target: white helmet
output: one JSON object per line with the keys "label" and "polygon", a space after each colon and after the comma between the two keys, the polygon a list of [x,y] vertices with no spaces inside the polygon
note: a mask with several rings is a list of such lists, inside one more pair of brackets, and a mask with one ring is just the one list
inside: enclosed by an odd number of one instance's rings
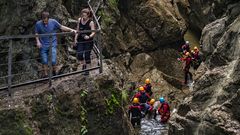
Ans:
{"label": "white helmet", "polygon": [[189,45],[189,41],[184,42]]}

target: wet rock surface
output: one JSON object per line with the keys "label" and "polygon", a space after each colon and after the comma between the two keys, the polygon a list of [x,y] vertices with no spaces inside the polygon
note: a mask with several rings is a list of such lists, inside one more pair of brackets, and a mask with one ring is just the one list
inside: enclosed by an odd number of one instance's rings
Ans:
{"label": "wet rock surface", "polygon": [[[206,59],[200,67],[199,72],[197,71],[201,75],[196,78],[194,86],[193,91],[189,97],[184,100],[184,103],[181,104],[178,109],[178,113],[172,117],[170,126],[169,130],[169,134],[178,135],[186,134],[189,135],[195,135],[216,134],[223,135],[225,134],[238,135],[240,131],[240,122],[238,117],[236,117],[236,112],[240,112],[232,108],[233,106],[237,107],[239,105],[237,98],[239,98],[239,90],[240,88],[238,84],[239,82],[239,71],[237,67],[239,66],[239,38],[240,40],[239,33],[239,11],[237,16],[234,14],[230,14],[211,23],[205,26],[203,30],[201,41],[203,43],[203,50],[206,55]],[[240,3],[236,4],[236,3],[230,7],[235,7]],[[201,70],[205,68],[205,71]]]}
{"label": "wet rock surface", "polygon": [[157,115],[156,119],[147,118],[143,118],[141,121],[141,127],[139,133],[139,135],[167,135],[168,133],[168,125],[164,125],[160,123],[160,117],[158,116]]}

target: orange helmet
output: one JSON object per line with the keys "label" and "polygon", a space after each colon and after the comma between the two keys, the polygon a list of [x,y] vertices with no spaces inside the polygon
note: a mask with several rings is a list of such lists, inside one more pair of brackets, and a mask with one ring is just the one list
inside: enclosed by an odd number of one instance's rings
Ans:
{"label": "orange helmet", "polygon": [[138,98],[134,98],[133,101],[133,103],[139,103],[139,99]]}
{"label": "orange helmet", "polygon": [[150,79],[148,77],[145,81],[146,84],[149,84],[150,83]]}
{"label": "orange helmet", "polygon": [[153,105],[155,101],[155,99],[151,99],[149,103],[151,104],[149,105]]}
{"label": "orange helmet", "polygon": [[144,91],[145,90],[144,87],[140,86],[142,87],[139,87],[139,91]]}

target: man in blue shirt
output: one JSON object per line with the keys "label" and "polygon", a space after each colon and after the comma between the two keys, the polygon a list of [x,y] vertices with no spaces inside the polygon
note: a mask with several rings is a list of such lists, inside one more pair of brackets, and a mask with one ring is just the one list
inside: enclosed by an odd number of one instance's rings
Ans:
{"label": "man in blue shirt", "polygon": [[[44,77],[47,77],[48,75],[48,59],[50,43],[52,43],[52,56],[53,74],[55,75],[57,71],[56,63],[57,55],[57,49],[56,51],[57,43],[57,39],[56,35],[53,35],[52,38],[52,42],[50,42],[50,36],[42,36],[36,37],[37,47],[39,48],[40,52],[41,60],[43,65],[44,73]],[[49,18],[49,12],[44,11],[43,13],[42,11],[42,20],[40,20],[36,23],[35,27],[35,31],[36,35],[40,34],[44,34],[55,33],[60,29],[64,31],[67,31],[76,33],[76,31],[75,30],[68,27],[62,25],[54,19]]]}

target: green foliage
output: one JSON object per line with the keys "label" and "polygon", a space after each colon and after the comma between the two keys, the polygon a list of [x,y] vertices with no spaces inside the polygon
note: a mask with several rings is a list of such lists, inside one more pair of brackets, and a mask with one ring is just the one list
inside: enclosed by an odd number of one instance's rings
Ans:
{"label": "green foliage", "polygon": [[81,94],[80,95],[81,98],[86,97],[88,93],[88,91],[86,90],[82,90]]}
{"label": "green foliage", "polygon": [[129,97],[127,90],[122,90],[122,93],[121,94],[123,102],[127,102]]}
{"label": "green foliage", "polygon": [[83,134],[79,132],[85,133],[87,131],[83,130],[81,131],[81,126],[84,125],[85,127],[86,119],[86,111],[82,106],[82,95],[83,97],[88,93],[85,91],[80,91],[78,95],[75,94],[73,95],[66,93],[58,95],[53,95],[50,93],[45,93],[41,95],[38,96],[32,103],[32,119],[38,123],[38,128],[40,129],[40,133],[43,134],[68,134],[70,135],[75,134]]}
{"label": "green foliage", "polygon": [[33,133],[32,127],[31,129],[28,125],[24,124],[25,132],[26,130],[27,135],[32,135]]}
{"label": "green foliage", "polygon": [[84,107],[81,107],[80,115],[81,119],[81,123],[82,125],[80,130],[80,134],[83,135],[87,134],[88,130],[87,129],[87,125],[86,127],[87,123],[87,112]]}
{"label": "green foliage", "polygon": [[114,112],[116,108],[120,107],[120,98],[115,95],[117,94],[112,94],[110,98],[109,99],[105,99],[107,105],[107,109],[106,114],[112,115]]}
{"label": "green foliage", "polygon": [[116,9],[118,6],[118,4],[119,0],[109,0],[109,5],[112,9]]}
{"label": "green foliage", "polygon": [[154,98],[158,100],[161,96],[159,93],[155,93]]}
{"label": "green foliage", "polygon": [[99,17],[100,15],[102,19],[100,20],[102,20],[102,24],[106,26],[108,26],[113,23],[113,21],[110,15],[106,15],[108,14],[103,10],[99,11],[98,15],[99,13]]}
{"label": "green foliage", "polygon": [[0,134],[3,135],[32,135],[33,133],[32,129],[31,128],[26,120],[25,115],[23,112],[15,110],[2,110],[4,111],[0,111],[0,130]]}
{"label": "green foliage", "polygon": [[82,105],[81,108],[80,115],[81,119],[81,123],[85,125],[87,124],[87,117],[86,119],[87,115],[87,111]]}
{"label": "green foliage", "polygon": [[111,26],[111,25],[116,23],[116,18],[119,18],[119,16],[116,16],[120,14],[119,11],[118,6],[119,0],[109,0],[108,3],[108,8],[105,8],[98,11],[98,16],[101,16],[101,24],[103,28],[107,28],[107,27]]}
{"label": "green foliage", "polygon": [[88,131],[86,126],[81,126],[80,135],[84,135],[87,134]]}
{"label": "green foliage", "polygon": [[[88,113],[87,115],[87,110],[85,109],[83,105],[80,107],[80,120],[81,124],[80,135],[84,135],[87,134],[88,130],[87,131],[87,126],[88,122],[87,117]],[[82,90],[82,93],[81,91],[80,96],[82,101],[80,102],[84,103],[85,102],[84,97],[85,99],[88,93],[88,91],[86,90]]]}
{"label": "green foliage", "polygon": [[51,102],[53,98],[53,96],[52,95],[48,95],[47,99],[49,103],[50,102]]}

